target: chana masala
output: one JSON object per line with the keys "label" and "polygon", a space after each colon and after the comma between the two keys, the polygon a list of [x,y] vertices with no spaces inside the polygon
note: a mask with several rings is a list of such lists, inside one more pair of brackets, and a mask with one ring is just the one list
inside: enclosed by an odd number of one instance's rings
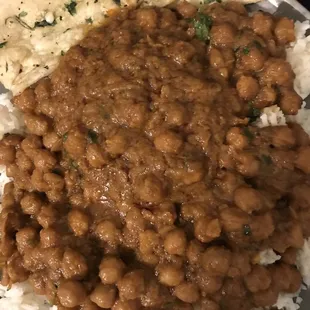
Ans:
{"label": "chana masala", "polygon": [[[301,99],[293,89],[294,73],[285,59],[285,46],[295,40],[293,21],[257,11],[251,17],[240,3],[232,2],[207,5],[199,10],[189,3],[181,2],[174,11],[167,8],[120,9],[102,26],[91,31],[78,45],[73,47],[62,58],[59,66],[49,78],[44,78],[14,98],[14,104],[23,112],[27,131],[24,136],[7,134],[0,143],[0,163],[6,165],[7,175],[14,180],[5,186],[0,218],[2,275],[3,286],[29,280],[37,294],[45,295],[58,309],[91,310],[106,309],[121,310],[158,309],[245,310],[274,305],[280,292],[294,293],[301,287],[302,278],[295,265],[297,250],[303,246],[303,239],[310,236],[310,150],[309,137],[299,125],[258,128],[253,124],[263,108],[278,104],[286,115],[296,114],[301,105]],[[271,248],[282,257],[274,264],[266,266],[259,265],[259,252]]]}

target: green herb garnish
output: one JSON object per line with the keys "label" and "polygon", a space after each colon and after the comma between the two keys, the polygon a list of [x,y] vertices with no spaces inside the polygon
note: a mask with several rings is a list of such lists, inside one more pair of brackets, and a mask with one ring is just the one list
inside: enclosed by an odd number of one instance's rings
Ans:
{"label": "green herb garnish", "polygon": [[116,5],[120,6],[121,2],[120,4],[120,0],[113,0]]}
{"label": "green herb garnish", "polygon": [[92,143],[96,143],[94,144],[98,143],[98,134],[94,131],[90,129],[89,131],[88,129],[88,140]]}
{"label": "green herb garnish", "polygon": [[246,48],[243,48],[243,52],[246,56],[247,55],[250,53],[250,49],[248,47],[244,47]]}
{"label": "green herb garnish", "polygon": [[62,176],[62,174],[61,169],[57,168],[56,168],[52,170],[52,174],[53,173],[57,175]]}
{"label": "green herb garnish", "polygon": [[18,16],[20,17],[24,17],[28,15],[28,13],[24,11],[21,12],[21,14],[20,12]]}
{"label": "green herb garnish", "polygon": [[248,127],[244,127],[243,130],[243,134],[247,137],[250,142],[253,140],[255,136],[254,135],[250,130]]}
{"label": "green herb garnish", "polygon": [[251,101],[248,103],[249,107],[249,111],[248,116],[250,120],[250,123],[254,122],[261,114],[261,111],[257,108],[253,107],[253,102]]}
{"label": "green herb garnish", "polygon": [[3,48],[7,43],[7,41],[0,43],[0,48]]}
{"label": "green herb garnish", "polygon": [[68,133],[65,133],[62,138],[64,142],[68,139]]}
{"label": "green herb garnish", "polygon": [[202,41],[206,41],[210,39],[210,28],[212,25],[212,19],[211,17],[200,12],[199,12],[195,18],[191,20],[195,29],[195,33],[197,38]]}
{"label": "green herb garnish", "polygon": [[57,23],[55,19],[53,22],[54,23],[49,23],[45,20],[43,20],[39,22],[35,22],[34,28],[40,28],[44,27],[55,26]]}
{"label": "green herb garnish", "polygon": [[249,236],[253,233],[252,232],[251,227],[247,224],[246,223],[243,227],[243,231],[244,235]]}
{"label": "green herb garnish", "polygon": [[77,13],[76,9],[77,3],[75,0],[70,0],[72,1],[68,4],[65,4],[65,7],[71,16],[75,15]]}
{"label": "green herb garnish", "polygon": [[262,162],[267,165],[271,165],[273,163],[271,157],[268,155],[263,154],[261,157]]}
{"label": "green herb garnish", "polygon": [[64,57],[65,53],[62,49],[61,54],[62,57],[63,55]]}
{"label": "green herb garnish", "polygon": [[85,19],[86,23],[89,24],[93,24],[93,20],[90,16],[90,18]]}
{"label": "green herb garnish", "polygon": [[75,169],[78,169],[79,167],[79,165],[73,160],[70,161],[70,166]]}

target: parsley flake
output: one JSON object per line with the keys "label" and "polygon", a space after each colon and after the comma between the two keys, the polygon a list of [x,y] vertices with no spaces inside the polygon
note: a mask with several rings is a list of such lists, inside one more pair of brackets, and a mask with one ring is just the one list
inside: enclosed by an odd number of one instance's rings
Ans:
{"label": "parsley flake", "polygon": [[248,47],[244,47],[246,48],[243,48],[243,52],[246,56],[247,55],[250,53],[250,49]]}
{"label": "parsley flake", "polygon": [[254,134],[252,133],[248,127],[244,127],[243,129],[243,133],[245,137],[246,136],[250,142],[254,139]]}
{"label": "parsley flake", "polygon": [[251,227],[247,224],[246,223],[243,227],[243,232],[245,236],[251,236],[252,232]]}
{"label": "parsley flake", "polygon": [[28,15],[28,13],[24,11],[21,12],[21,14],[20,12],[18,16],[20,17],[24,17]]}
{"label": "parsley flake", "polygon": [[273,163],[271,157],[268,155],[263,154],[262,156],[261,154],[261,159],[263,163],[267,165],[271,165]]}
{"label": "parsley flake", "polygon": [[93,24],[93,20],[90,16],[90,18],[85,19],[86,23],[89,24]]}
{"label": "parsley flake", "polygon": [[7,41],[0,43],[0,48],[3,48],[7,43]]}
{"label": "parsley flake", "polygon": [[200,12],[196,15],[198,16],[191,20],[195,29],[195,33],[197,38],[202,41],[206,41],[210,39],[210,28],[212,25],[212,19],[211,17]]}
{"label": "parsley flake", "polygon": [[70,0],[72,1],[68,4],[65,4],[65,7],[69,13],[69,14],[73,16],[74,15],[78,12],[76,10],[77,2],[74,0]]}
{"label": "parsley flake", "polygon": [[247,104],[249,105],[249,109],[248,116],[250,120],[250,123],[255,122],[257,118],[261,115],[261,111],[257,108],[253,107],[253,102],[251,101]]}
{"label": "parsley flake", "polygon": [[62,57],[63,55],[64,57],[65,53],[62,49],[61,54]]}
{"label": "parsley flake", "polygon": [[39,22],[35,22],[34,28],[40,28],[44,27],[55,26],[57,23],[55,19],[53,22],[54,23],[49,23],[45,20],[43,20]]}

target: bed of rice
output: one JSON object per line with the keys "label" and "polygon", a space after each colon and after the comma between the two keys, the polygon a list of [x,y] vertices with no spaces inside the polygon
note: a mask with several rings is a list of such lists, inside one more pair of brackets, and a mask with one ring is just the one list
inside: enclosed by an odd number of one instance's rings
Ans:
{"label": "bed of rice", "polygon": [[[305,37],[306,30],[310,28],[310,20],[302,23],[296,21],[296,33],[297,41],[287,49],[287,59],[291,64],[296,76],[294,87],[298,94],[304,99],[310,95],[310,36]],[[41,296],[35,295],[31,287],[27,282],[14,285],[9,289],[0,285],[0,310],[57,310],[57,306],[52,306]],[[294,310],[299,309],[302,299],[299,295],[301,290],[306,290],[310,285],[310,238],[304,242],[303,248],[299,251],[297,259],[297,266],[303,277],[303,284],[299,291],[294,294],[280,294],[277,302],[274,306],[279,309]],[[310,110],[305,109],[306,103],[305,102],[296,116],[285,117],[279,107],[275,106],[265,108],[256,125],[260,127],[285,125],[287,121],[300,123],[306,132],[310,135]],[[21,114],[12,106],[10,93],[0,94],[0,140],[5,133],[14,132],[18,133],[23,131],[24,125]],[[259,263],[263,265],[269,265],[282,258],[276,254],[271,248],[260,253],[259,258]],[[5,175],[5,167],[0,166],[0,199],[2,195],[4,184],[11,180]]]}

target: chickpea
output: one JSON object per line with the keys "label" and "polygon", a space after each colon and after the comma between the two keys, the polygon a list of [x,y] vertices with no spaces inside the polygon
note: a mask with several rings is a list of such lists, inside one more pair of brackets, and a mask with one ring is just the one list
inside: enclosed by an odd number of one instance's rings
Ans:
{"label": "chickpea", "polygon": [[47,228],[54,224],[56,222],[58,213],[51,205],[46,205],[48,206],[42,206],[41,210],[38,215],[37,218],[38,223],[42,226],[42,227]]}
{"label": "chickpea", "polygon": [[265,60],[265,56],[262,52],[262,51],[255,47],[245,47],[238,52],[238,56],[237,68],[240,69],[247,71],[252,71],[256,72],[261,70],[264,66]]}
{"label": "chickpea", "polygon": [[297,157],[295,161],[295,166],[302,171],[307,174],[310,174],[310,164],[309,160],[310,152],[310,147],[308,146],[306,147],[302,147],[298,150]]}
{"label": "chickpea", "polygon": [[145,289],[145,283],[143,271],[139,270],[133,270],[135,271],[128,272],[122,279],[117,282],[117,285],[119,292],[120,299],[125,300],[133,300],[140,297],[143,293]]}
{"label": "chickpea", "polygon": [[21,144],[21,148],[26,154],[29,158],[33,159],[35,154],[36,154],[36,151],[42,148],[42,143],[41,138],[35,135],[27,135],[27,137],[23,140]]}
{"label": "chickpea", "polygon": [[254,101],[254,105],[255,107],[261,109],[270,106],[274,104],[277,98],[277,94],[276,90],[272,87],[268,86],[263,86],[259,91]]}
{"label": "chickpea", "polygon": [[105,285],[100,283],[96,287],[90,296],[90,300],[100,307],[101,308],[106,309],[110,309],[114,305],[116,298],[116,293],[117,295],[116,288],[113,286],[109,285]]}
{"label": "chickpea", "polygon": [[167,131],[163,133],[158,135],[154,140],[154,144],[156,148],[157,149],[162,152],[169,153],[178,153],[180,150],[182,146],[183,142],[180,136],[177,134],[171,131]]}
{"label": "chickpea", "polygon": [[[80,310],[100,310],[100,308],[94,303],[88,298],[90,297],[88,297],[81,306]],[[59,310],[59,308],[57,309]]]}
{"label": "chickpea", "polygon": [[73,232],[76,236],[81,236],[85,235],[88,231],[89,229],[90,221],[89,216],[82,211],[80,210],[74,209],[70,211],[68,215],[68,223]]}
{"label": "chickpea", "polygon": [[194,17],[197,11],[197,7],[190,3],[186,1],[183,1],[179,2],[176,8],[178,12],[179,13],[185,18],[190,18]]}
{"label": "chickpea", "polygon": [[227,273],[229,269],[231,262],[231,252],[223,247],[216,246],[212,246],[212,247],[207,248],[207,250],[202,254],[201,261],[202,266],[206,272],[207,272],[212,276],[225,276]]}
{"label": "chickpea", "polygon": [[211,42],[211,44],[215,45],[217,47],[228,48],[232,48],[234,44],[236,34],[236,30],[231,24],[227,23],[221,23],[223,24],[213,25],[210,32]]}
{"label": "chickpea", "polygon": [[186,248],[186,242],[187,244],[186,236],[184,230],[179,229],[175,229],[175,230],[169,232],[166,236],[164,242],[164,247],[167,252],[172,255],[180,255],[180,256],[184,255]]}
{"label": "chickpea", "polygon": [[16,233],[16,243],[18,250],[22,255],[27,249],[35,247],[38,237],[37,231],[32,227],[27,227],[23,228]]}
{"label": "chickpea", "polygon": [[246,152],[241,152],[237,154],[236,153],[235,158],[237,162],[236,165],[237,171],[241,174],[246,177],[253,177],[257,175],[258,175],[260,167],[260,161],[255,158],[255,156],[250,153]]}
{"label": "chickpea", "polygon": [[241,186],[235,190],[234,195],[234,201],[237,207],[250,214],[254,211],[255,211],[259,210],[263,208],[263,200],[262,202],[261,194],[256,190],[252,188],[244,186]]}
{"label": "chickpea", "polygon": [[40,211],[43,203],[38,194],[32,193],[26,193],[22,199],[20,203],[21,205],[21,207],[24,213],[30,215],[37,215]]}
{"label": "chickpea", "polygon": [[95,168],[100,168],[106,164],[107,162],[107,157],[103,152],[100,147],[96,144],[90,144],[87,146],[86,157],[90,165]]}
{"label": "chickpea", "polygon": [[88,270],[88,266],[85,258],[83,255],[76,251],[71,249],[67,249],[64,253],[63,259],[62,261],[61,268],[63,275],[65,279],[78,280],[83,279],[87,274]]}
{"label": "chickpea", "polygon": [[118,302],[117,300],[112,308],[112,310],[139,310],[140,308],[137,301],[135,300],[130,300],[126,301],[118,300]]}
{"label": "chickpea", "polygon": [[225,61],[223,56],[220,50],[212,47],[210,50],[208,55],[210,66],[216,69],[219,69],[225,67]]}
{"label": "chickpea", "polygon": [[240,209],[231,207],[227,207],[229,208],[225,208],[220,211],[220,220],[224,231],[229,232],[234,232],[242,230],[244,226],[249,224],[251,220],[250,216],[245,212]]}
{"label": "chickpea", "polygon": [[40,243],[42,248],[54,247],[55,246],[59,245],[61,238],[61,237],[57,232],[57,231],[51,228],[45,228],[40,231]]}
{"label": "chickpea", "polygon": [[213,277],[208,274],[209,273],[205,271],[200,269],[197,273],[197,283],[200,289],[204,294],[213,296],[212,295],[219,291],[223,284],[223,278],[221,277]]}
{"label": "chickpea", "polygon": [[106,242],[110,244],[117,244],[119,241],[121,233],[120,231],[112,221],[104,220],[106,221],[101,221],[97,226],[95,230],[95,233],[97,237],[101,240]]}
{"label": "chickpea", "polygon": [[276,303],[278,299],[279,292],[270,287],[269,289],[252,294],[253,301],[255,306],[258,307],[268,307],[271,305],[277,304]]}
{"label": "chickpea", "polygon": [[255,98],[259,91],[259,86],[258,81],[254,78],[250,76],[246,76],[242,75],[238,80],[236,87],[239,95],[242,99],[247,100],[251,100]]}
{"label": "chickpea", "polygon": [[80,157],[84,155],[86,146],[86,138],[84,134],[78,130],[71,130],[66,134],[66,138],[63,144],[66,151],[75,159]]}
{"label": "chickpea", "polygon": [[201,310],[220,310],[220,306],[214,301],[210,299],[204,298],[200,301],[199,308]]}
{"label": "chickpea", "polygon": [[85,289],[81,283],[77,281],[66,281],[62,283],[61,283],[57,291],[57,295],[59,299],[61,305],[65,307],[72,308],[77,306],[83,303],[83,302],[86,298],[86,293]]}
{"label": "chickpea", "polygon": [[122,155],[127,149],[129,144],[125,135],[121,134],[117,134],[113,136],[106,140],[106,148],[107,152],[113,156]]}
{"label": "chickpea", "polygon": [[181,214],[184,220],[189,221],[194,221],[199,219],[200,218],[205,216],[206,215],[206,211],[203,205],[198,203],[184,203],[182,206],[181,210]]}
{"label": "chickpea", "polygon": [[17,106],[22,112],[31,112],[35,109],[36,105],[36,103],[34,91],[32,88],[27,88],[27,89],[17,96],[16,95],[13,99],[13,104]]}
{"label": "chickpea", "polygon": [[256,293],[256,292],[265,290],[269,288],[271,284],[271,275],[267,268],[263,266],[257,265],[255,265],[252,270],[249,274],[245,276],[244,280],[247,287],[249,291],[253,292],[251,293]]}
{"label": "chickpea", "polygon": [[139,248],[141,253],[144,254],[149,254],[151,253],[159,246],[160,242],[159,236],[155,231],[151,230],[145,230],[145,231],[140,233],[139,236]]}
{"label": "chickpea", "polygon": [[201,256],[204,250],[203,246],[196,240],[191,240],[186,251],[186,256],[189,263],[189,264],[194,265],[198,265],[200,262]]}
{"label": "chickpea", "polygon": [[248,144],[248,139],[243,133],[241,128],[237,127],[231,127],[226,136],[227,143],[237,149],[239,149],[241,150],[247,147],[249,143]]}
{"label": "chickpea", "polygon": [[53,152],[56,152],[61,151],[62,145],[62,141],[61,137],[58,136],[56,132],[50,132],[43,136],[43,143],[46,148]]}
{"label": "chickpea", "polygon": [[16,154],[14,146],[5,145],[2,143],[0,143],[0,165],[5,165],[13,163],[15,159],[15,154]]}
{"label": "chickpea", "polygon": [[144,175],[140,176],[136,182],[136,185],[134,189],[138,198],[145,202],[156,203],[160,203],[164,198],[165,194],[163,185],[161,180],[154,175],[152,174],[147,174],[149,175]]}
{"label": "chickpea", "polygon": [[52,270],[60,270],[63,258],[64,250],[60,247],[49,247],[51,248],[46,248],[44,251],[44,261],[46,265],[47,266]]}
{"label": "chickpea", "polygon": [[99,276],[103,284],[114,284],[122,278],[123,272],[125,268],[125,265],[122,260],[114,257],[106,257],[101,261],[100,265],[99,270]]}
{"label": "chickpea", "polygon": [[281,95],[279,105],[283,112],[287,115],[296,115],[301,107],[302,103],[302,99],[294,90],[288,89],[282,87],[280,90]]}
{"label": "chickpea", "polygon": [[293,20],[286,17],[281,17],[277,22],[275,26],[274,32],[278,42],[282,45],[284,45],[295,41],[295,35],[294,22]]}
{"label": "chickpea", "polygon": [[37,115],[28,113],[24,115],[24,118],[25,124],[30,133],[33,134],[40,136],[44,136],[48,131],[49,127],[49,125],[48,121],[46,117],[42,115]]}
{"label": "chickpea", "polygon": [[184,106],[180,104],[172,103],[167,107],[166,114],[166,121],[169,125],[174,126],[182,126],[186,121],[186,110]]}
{"label": "chickpea", "polygon": [[272,36],[272,32],[274,25],[273,21],[272,16],[267,14],[263,12],[257,12],[253,14],[253,29],[255,33],[267,39],[271,38]]}
{"label": "chickpea", "polygon": [[174,294],[175,296],[184,302],[189,303],[194,303],[198,301],[199,297],[199,291],[197,285],[188,282],[184,282],[175,287]]}
{"label": "chickpea", "polygon": [[158,19],[156,11],[154,9],[146,8],[145,9],[139,10],[138,9],[136,18],[138,25],[144,28],[155,28],[157,25]]}
{"label": "chickpea", "polygon": [[49,151],[45,150],[38,150],[34,158],[34,164],[37,169],[44,172],[47,172],[53,169],[57,162],[55,158]]}
{"label": "chickpea", "polygon": [[194,230],[195,236],[199,241],[207,243],[215,239],[221,235],[221,227],[220,223],[218,219],[214,219],[207,217],[203,217],[196,221],[194,225]]}
{"label": "chickpea", "polygon": [[180,284],[183,280],[184,278],[184,274],[183,270],[178,268],[172,264],[163,264],[158,266],[158,274],[159,282],[167,286],[176,286]]}

